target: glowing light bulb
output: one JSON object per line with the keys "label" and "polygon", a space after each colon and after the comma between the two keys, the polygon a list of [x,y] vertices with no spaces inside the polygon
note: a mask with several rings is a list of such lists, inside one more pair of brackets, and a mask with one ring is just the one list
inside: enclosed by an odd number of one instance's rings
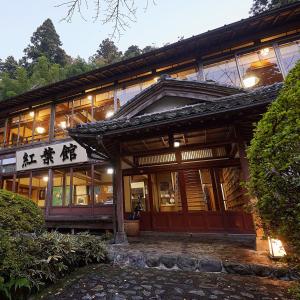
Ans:
{"label": "glowing light bulb", "polygon": [[106,113],[106,117],[105,115],[106,119],[107,119],[113,116],[114,114],[114,112],[113,111],[109,111]]}
{"label": "glowing light bulb", "polygon": [[86,98],[89,98],[87,99],[91,101],[92,99],[92,95],[90,95]]}
{"label": "glowing light bulb", "polygon": [[270,50],[271,49],[267,47],[260,50],[260,55],[265,56],[267,56],[269,54]]}
{"label": "glowing light bulb", "polygon": [[249,76],[244,78],[243,81],[244,86],[245,88],[249,88],[254,86],[259,82],[259,78],[253,75],[254,76]]}
{"label": "glowing light bulb", "polygon": [[114,171],[113,168],[107,168],[107,174],[113,174]]}
{"label": "glowing light bulb", "polygon": [[43,180],[44,182],[48,182],[48,178],[49,180],[48,176],[43,176]]}
{"label": "glowing light bulb", "polygon": [[180,147],[180,142],[179,141],[175,141],[174,144],[175,149],[176,148]]}
{"label": "glowing light bulb", "polygon": [[66,129],[67,127],[67,122],[65,121],[61,121],[59,125],[62,129]]}
{"label": "glowing light bulb", "polygon": [[39,125],[36,129],[36,132],[39,134],[43,134],[45,132],[45,128],[40,126]]}
{"label": "glowing light bulb", "polygon": [[30,111],[29,114],[29,116],[33,118],[35,114],[34,111]]}

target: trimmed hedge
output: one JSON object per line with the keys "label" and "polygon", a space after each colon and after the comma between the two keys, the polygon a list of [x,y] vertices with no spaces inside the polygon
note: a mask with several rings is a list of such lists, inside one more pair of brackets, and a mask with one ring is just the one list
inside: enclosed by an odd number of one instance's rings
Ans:
{"label": "trimmed hedge", "polygon": [[269,107],[267,111],[257,125],[254,136],[248,151],[250,170],[249,190],[257,199],[256,208],[261,218],[265,230],[267,234],[283,239],[293,252],[300,254],[300,62],[298,62],[294,69],[290,72],[278,97]]}
{"label": "trimmed hedge", "polygon": [[44,219],[42,210],[31,200],[23,196],[19,195],[15,193],[4,190],[0,190],[0,228],[6,231],[11,233],[22,232],[29,232],[29,233],[41,231],[44,227]]}

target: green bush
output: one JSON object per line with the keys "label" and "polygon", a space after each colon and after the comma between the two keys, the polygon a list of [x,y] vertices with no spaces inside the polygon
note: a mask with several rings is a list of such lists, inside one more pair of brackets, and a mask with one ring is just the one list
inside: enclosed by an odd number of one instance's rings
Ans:
{"label": "green bush", "polygon": [[249,189],[252,194],[257,197],[257,201],[256,208],[262,220],[264,228],[268,234],[283,239],[290,251],[300,254],[300,240],[299,236],[300,228],[300,62],[298,62],[294,69],[290,72],[278,97],[269,107],[267,111],[259,122],[256,128],[255,133],[248,151],[248,155],[250,167],[250,176]]}
{"label": "green bush", "polygon": [[18,299],[21,299],[31,292],[37,291],[42,285],[57,280],[78,267],[92,263],[98,263],[106,260],[106,249],[105,244],[99,237],[91,236],[87,234],[72,235],[62,234],[55,232],[50,233],[45,232],[40,235],[28,234],[20,234],[16,236],[12,236],[6,235],[5,240],[2,235],[2,242],[1,247],[6,249],[2,252],[0,264],[0,296],[8,298],[12,296],[15,298],[18,292]]}
{"label": "green bush", "polygon": [[4,190],[0,190],[0,228],[6,231],[11,233],[22,232],[34,232],[41,231],[44,226],[44,221],[43,214],[41,210],[34,202],[27,198],[22,196],[15,193]]}

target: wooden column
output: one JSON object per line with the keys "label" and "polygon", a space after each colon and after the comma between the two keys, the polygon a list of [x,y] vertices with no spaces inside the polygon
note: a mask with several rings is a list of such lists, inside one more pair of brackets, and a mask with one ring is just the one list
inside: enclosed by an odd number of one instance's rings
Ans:
{"label": "wooden column", "polygon": [[50,169],[48,171],[48,176],[47,191],[45,207],[45,213],[46,217],[49,216],[50,209],[52,198],[52,193],[53,175],[53,171],[54,170]]}
{"label": "wooden column", "polygon": [[121,164],[121,160],[120,156],[115,158],[114,163],[114,175],[113,179],[114,187],[114,202],[116,206],[117,231],[116,232],[115,239],[115,243],[118,244],[123,243],[127,243],[127,238],[126,234],[124,230],[124,212],[123,191],[123,180]]}

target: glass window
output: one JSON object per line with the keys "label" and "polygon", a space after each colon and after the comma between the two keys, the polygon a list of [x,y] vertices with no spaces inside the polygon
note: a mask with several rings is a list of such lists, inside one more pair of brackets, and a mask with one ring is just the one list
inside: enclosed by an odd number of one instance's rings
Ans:
{"label": "glass window", "polygon": [[117,98],[119,101],[120,102],[120,106],[122,106],[125,104],[135,96],[141,92],[141,84],[134,84],[132,85],[124,85],[123,88],[117,90]]}
{"label": "glass window", "polygon": [[2,181],[2,188],[9,191],[13,191],[13,178],[12,176],[10,177],[4,177]]}
{"label": "glass window", "polygon": [[182,210],[182,206],[179,185],[179,179],[178,172],[160,172],[162,173],[152,174],[151,179],[153,190],[153,202],[154,210],[158,212],[176,212]]}
{"label": "glass window", "polygon": [[54,170],[53,173],[52,195],[52,206],[68,206],[70,203],[70,173],[69,169],[61,169],[59,170]]}
{"label": "glass window", "polygon": [[132,176],[125,176],[124,179],[124,190],[125,208],[125,212],[130,213],[134,213],[136,208],[139,208],[140,211],[149,211],[150,209],[149,204],[148,181],[148,175],[136,175]]}
{"label": "glass window", "polygon": [[92,184],[91,167],[86,167],[88,168],[74,168],[73,171],[73,187],[72,204],[77,205],[87,205],[91,204],[92,190]]}
{"label": "glass window", "polygon": [[238,61],[240,68],[243,84],[245,88],[248,88],[268,85],[272,84],[276,82],[282,82],[283,78],[279,68],[275,54],[274,49],[270,47],[266,47],[256,52],[239,56]]}
{"label": "glass window", "polygon": [[49,139],[49,130],[50,124],[51,110],[50,106],[45,108],[37,109],[35,112],[34,131],[34,141],[44,141]]}
{"label": "glass window", "polygon": [[33,123],[35,114],[34,110],[29,112],[23,113],[20,116],[19,138],[19,145],[27,144],[32,142]]}
{"label": "glass window", "polygon": [[112,174],[108,174],[111,173],[106,170],[108,169],[99,166],[95,166],[94,173],[94,200],[96,204],[113,204],[113,189]]}
{"label": "glass window", "polygon": [[30,175],[28,174],[21,174],[23,175],[18,175],[16,179],[16,193],[17,193],[23,196],[28,197],[29,197],[29,193],[30,179]]}
{"label": "glass window", "polygon": [[11,146],[17,146],[18,141],[19,123],[19,116],[17,116],[9,118],[8,125],[7,133],[8,139],[8,145]]}
{"label": "glass window", "polygon": [[72,116],[73,121],[71,125],[73,127],[74,127],[78,124],[89,123],[87,122],[92,122],[92,114],[91,110],[92,106],[92,97],[88,97],[90,96],[80,99],[73,100],[73,118]]}
{"label": "glass window", "polygon": [[223,61],[221,62],[205,66],[204,67],[204,72],[205,80],[211,80],[216,82],[222,84],[233,86],[239,86],[241,85],[239,76],[235,60],[233,59],[231,60]]}
{"label": "glass window", "polygon": [[111,117],[114,113],[114,95],[113,91],[107,91],[109,92],[104,92],[96,95],[94,99],[94,117],[95,121],[104,120]]}
{"label": "glass window", "polygon": [[40,207],[45,207],[46,196],[47,194],[48,177],[47,173],[43,172],[33,172],[32,177],[32,183],[31,194],[30,198]]}
{"label": "glass window", "polygon": [[185,70],[179,71],[173,73],[173,72],[168,73],[168,71],[165,72],[170,75],[173,78],[183,80],[197,80],[197,72],[195,67],[190,68]]}
{"label": "glass window", "polygon": [[157,77],[155,78],[149,79],[141,82],[141,90],[143,90],[147,88],[156,83],[158,78]]}
{"label": "glass window", "polygon": [[5,120],[0,120],[0,148],[4,147],[5,137],[5,122],[6,124]]}
{"label": "glass window", "polygon": [[286,72],[288,73],[295,65],[300,58],[300,43],[299,41],[295,41],[297,42],[294,42],[282,45],[279,46],[280,51],[282,59],[283,64]]}
{"label": "glass window", "polygon": [[55,108],[55,118],[54,131],[54,135],[55,139],[59,139],[64,138],[68,136],[68,133],[67,128],[71,126],[72,107],[72,103],[71,101],[67,101],[56,105]]}

